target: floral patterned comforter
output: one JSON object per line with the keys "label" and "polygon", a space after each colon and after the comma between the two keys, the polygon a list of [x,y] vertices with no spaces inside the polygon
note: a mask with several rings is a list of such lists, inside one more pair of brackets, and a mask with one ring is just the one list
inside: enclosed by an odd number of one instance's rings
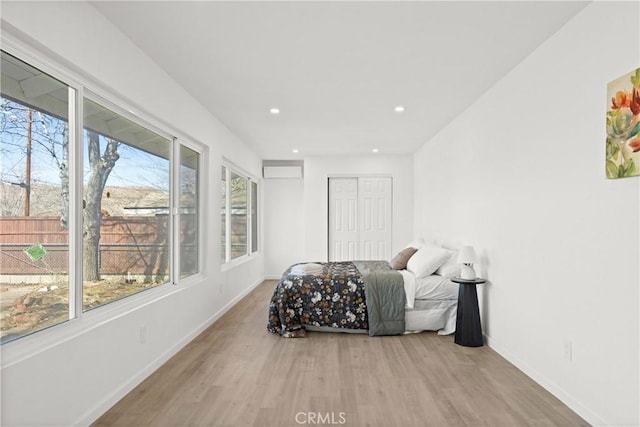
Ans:
{"label": "floral patterned comforter", "polygon": [[[292,265],[283,275],[275,290],[269,306],[269,318],[267,328],[270,332],[286,337],[294,337],[305,325],[324,326],[349,329],[369,329],[363,274],[353,262],[330,262],[328,263],[305,263]],[[388,263],[375,262],[358,262],[359,267],[368,271],[379,269],[389,269]]]}

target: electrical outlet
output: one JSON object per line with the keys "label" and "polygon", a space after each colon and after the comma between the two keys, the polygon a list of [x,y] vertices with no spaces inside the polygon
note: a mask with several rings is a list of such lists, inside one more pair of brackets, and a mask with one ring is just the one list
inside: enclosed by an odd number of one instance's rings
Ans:
{"label": "electrical outlet", "polygon": [[573,356],[572,345],[572,341],[570,340],[565,340],[564,345],[564,355],[566,360],[571,361],[572,361]]}
{"label": "electrical outlet", "polygon": [[139,340],[140,344],[145,344],[146,342],[147,337],[146,336],[147,331],[146,330],[146,325],[143,325],[139,327]]}

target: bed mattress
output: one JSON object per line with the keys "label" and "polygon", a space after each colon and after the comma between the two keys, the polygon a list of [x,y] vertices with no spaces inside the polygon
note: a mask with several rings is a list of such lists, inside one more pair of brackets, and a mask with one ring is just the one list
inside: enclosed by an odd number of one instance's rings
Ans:
{"label": "bed mattress", "polygon": [[438,335],[447,335],[455,332],[456,325],[457,305],[457,299],[416,299],[414,303],[414,309],[405,309],[405,328],[407,332],[417,332],[427,330],[431,330],[438,331]]}
{"label": "bed mattress", "polygon": [[[448,335],[454,333],[456,326],[457,300],[446,299],[448,300],[415,300],[414,309],[405,309],[405,327],[406,333],[412,333],[426,331],[436,331],[440,335]],[[368,329],[340,329],[324,326],[305,325],[305,329],[309,331],[322,332],[336,332],[364,334],[368,333]]]}

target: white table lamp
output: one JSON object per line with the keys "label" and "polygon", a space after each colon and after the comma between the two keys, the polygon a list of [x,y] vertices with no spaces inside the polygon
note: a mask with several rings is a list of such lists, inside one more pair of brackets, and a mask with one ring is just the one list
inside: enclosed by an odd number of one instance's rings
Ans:
{"label": "white table lamp", "polygon": [[467,280],[472,280],[476,278],[476,274],[472,265],[477,262],[476,255],[473,246],[463,246],[460,251],[457,259],[457,263],[462,264],[461,269],[460,278]]}

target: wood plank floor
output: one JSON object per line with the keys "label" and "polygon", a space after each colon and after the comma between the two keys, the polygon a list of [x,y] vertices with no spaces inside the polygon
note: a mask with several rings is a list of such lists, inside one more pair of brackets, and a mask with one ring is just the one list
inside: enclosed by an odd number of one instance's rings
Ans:
{"label": "wood plank floor", "polygon": [[453,344],[453,336],[439,336],[432,332],[393,337],[369,337],[365,335],[325,333],[308,333],[306,338],[283,339],[266,331],[268,303],[276,282],[265,281],[221,318],[95,422],[93,426],[289,426],[312,425],[379,426],[584,426],[586,422],[488,347],[468,348]]}

